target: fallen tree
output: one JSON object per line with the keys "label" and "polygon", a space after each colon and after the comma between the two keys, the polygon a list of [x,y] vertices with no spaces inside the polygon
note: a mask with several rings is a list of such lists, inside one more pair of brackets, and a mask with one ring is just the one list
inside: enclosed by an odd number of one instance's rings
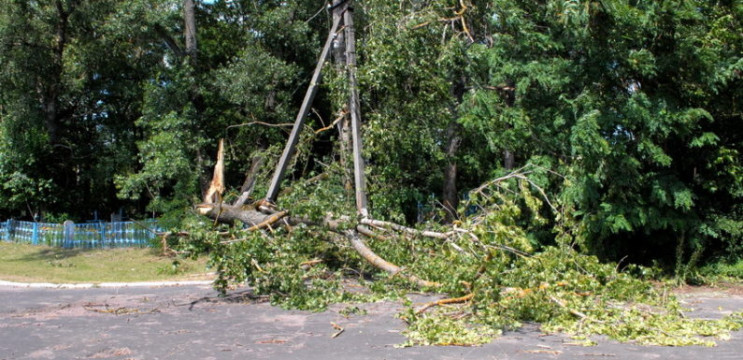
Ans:
{"label": "fallen tree", "polygon": [[[332,231],[342,231],[356,251],[365,259],[375,266],[393,275],[402,274],[400,267],[385,260],[370,249],[360,236],[378,237],[368,226],[389,228],[406,233],[445,238],[449,235],[411,229],[398,224],[370,219],[367,207],[364,167],[364,161],[361,156],[362,148],[359,102],[356,80],[355,38],[352,9],[346,1],[336,1],[333,10],[335,15],[333,23],[314,72],[308,89],[281,157],[278,162],[265,198],[248,206],[243,205],[253,187],[242,186],[244,190],[234,204],[224,204],[221,199],[225,190],[224,177],[224,141],[220,140],[212,181],[203,198],[204,202],[196,206],[197,212],[218,222],[229,223],[239,221],[247,226],[246,231],[254,231],[277,225],[294,226],[301,224],[323,226]],[[361,219],[358,224],[352,224],[346,219],[339,220],[328,217],[320,224],[305,218],[290,217],[288,210],[277,211],[274,204],[279,192],[279,186],[290,161],[295,152],[295,148],[306,117],[316,93],[323,67],[341,23],[345,44],[345,56],[349,93],[347,108],[351,126],[353,155],[355,196],[357,212]],[[440,284],[422,279],[414,275],[406,275],[412,282],[424,287],[438,286]],[[245,183],[254,182],[252,170]],[[345,230],[340,229],[345,224]]]}
{"label": "fallen tree", "polygon": [[[205,231],[202,223],[176,234],[186,235],[182,247],[208,252],[217,271],[216,287],[225,292],[234,284],[248,283],[257,293],[269,295],[274,303],[302,309],[321,309],[333,302],[364,301],[404,294],[412,289],[433,291],[452,296],[407,309],[400,317],[409,324],[409,344],[470,345],[486,342],[503,329],[518,327],[522,321],[541,321],[545,330],[567,332],[587,345],[591,334],[603,334],[619,340],[668,345],[711,344],[710,340],[699,335],[722,337],[743,325],[743,315],[737,314],[719,321],[696,321],[685,318],[677,303],[647,282],[618,271],[615,264],[602,264],[594,257],[580,254],[575,250],[570,211],[553,203],[531,175],[554,176],[551,170],[531,164],[489,181],[470,191],[470,200],[461,207],[477,209],[469,216],[458,214],[461,220],[436,230],[413,228],[393,221],[374,219],[368,208],[361,143],[359,101],[355,83],[354,33],[351,13],[346,1],[335,1],[333,24],[293,128],[263,199],[244,205],[253,193],[256,171],[252,167],[237,199],[230,203],[224,197],[224,147],[221,142],[211,184],[195,212],[210,219],[216,228]],[[336,193],[346,198],[345,178],[350,169],[327,167],[326,172],[309,180],[297,182],[279,199],[283,176],[290,164],[320,78],[323,65],[342,23],[349,94],[345,113],[351,128],[350,144],[341,147],[353,149],[354,200],[352,206],[334,204]],[[526,228],[538,229],[546,215],[555,217],[556,246],[537,249]],[[348,291],[345,285],[349,278],[366,287],[366,291]]]}

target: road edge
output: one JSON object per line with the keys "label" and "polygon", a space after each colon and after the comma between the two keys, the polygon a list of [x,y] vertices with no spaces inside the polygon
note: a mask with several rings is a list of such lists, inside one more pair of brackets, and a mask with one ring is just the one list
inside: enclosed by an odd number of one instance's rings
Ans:
{"label": "road edge", "polygon": [[51,288],[66,289],[110,288],[135,287],[160,287],[183,286],[206,285],[211,285],[214,280],[195,280],[173,281],[161,281],[139,282],[112,282],[90,283],[56,283],[16,282],[0,280],[0,287],[33,288],[42,288],[47,289]]}

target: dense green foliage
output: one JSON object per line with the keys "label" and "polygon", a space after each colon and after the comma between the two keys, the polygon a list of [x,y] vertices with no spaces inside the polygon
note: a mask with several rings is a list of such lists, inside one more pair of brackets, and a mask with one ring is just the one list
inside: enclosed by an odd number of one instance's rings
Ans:
{"label": "dense green foliage", "polygon": [[[657,1],[441,1],[425,2],[360,1],[356,4],[359,70],[372,211],[375,216],[411,222],[420,217],[419,206],[445,202],[452,191],[460,195],[511,168],[533,162],[563,175],[541,184],[575,225],[576,242],[587,250],[608,259],[645,263],[658,259],[670,266],[712,258],[736,260],[740,252],[743,185],[741,157],[741,33],[741,2]],[[124,210],[134,216],[181,212],[198,199],[207,181],[218,138],[228,138],[228,182],[238,186],[254,155],[268,151],[258,195],[286,133],[281,128],[263,125],[287,123],[296,110],[330,18],[322,2],[222,1],[197,4],[198,60],[184,54],[182,3],[176,0],[120,1],[4,1],[0,19],[1,73],[0,211],[6,216],[70,214],[75,219]],[[338,159],[335,133],[328,131],[304,139],[291,178],[298,179],[325,171],[323,166]],[[316,102],[308,129],[327,126],[346,96],[341,72],[326,71],[326,85]],[[554,243],[550,222],[528,229],[540,244]]]}
{"label": "dense green foliage", "polygon": [[[481,213],[458,225],[463,236],[445,240],[387,234],[387,238],[374,239],[369,242],[381,256],[399,264],[406,264],[402,275],[390,275],[371,266],[350,247],[346,238],[336,231],[302,225],[290,229],[277,228],[270,232],[250,232],[225,226],[218,228],[229,235],[202,230],[209,227],[201,217],[188,220],[186,229],[195,236],[181,239],[180,248],[196,254],[206,251],[219,277],[215,284],[221,291],[228,291],[233,284],[247,283],[259,294],[267,294],[275,305],[319,311],[333,303],[401,299],[414,287],[403,274],[414,274],[438,282],[440,286],[426,290],[445,292],[451,297],[472,296],[467,301],[431,308],[406,301],[407,308],[398,316],[410,325],[405,332],[409,339],[404,345],[470,345],[488,342],[505,330],[519,328],[523,322],[540,322],[543,331],[568,333],[580,345],[593,345],[592,335],[601,334],[620,341],[632,341],[647,345],[714,345],[717,341],[729,338],[730,332],[743,327],[743,313],[736,313],[719,320],[704,320],[687,317],[679,302],[663,287],[658,287],[646,280],[655,274],[649,269],[633,266],[627,271],[619,272],[615,263],[603,264],[594,256],[582,255],[567,244],[573,239],[564,231],[561,245],[544,247],[541,252],[535,252],[530,238],[516,219],[526,214],[533,214],[546,204],[538,188],[530,184],[528,178],[508,177],[482,187],[472,201],[481,209]],[[317,191],[324,186],[299,187],[292,203],[308,214],[316,213],[315,203],[311,196],[330,196],[334,191],[329,188]],[[342,178],[342,171],[336,171],[331,182],[338,183]]]}
{"label": "dense green foliage", "polygon": [[[681,334],[688,329],[669,302],[654,295],[650,288],[600,261],[619,261],[619,267],[642,272],[633,264],[656,265],[683,280],[691,279],[700,264],[719,273],[736,273],[734,264],[743,258],[743,57],[743,4],[739,1],[663,0],[547,0],[455,0],[407,1],[359,0],[354,3],[364,148],[371,216],[379,219],[467,229],[473,236],[445,242],[424,239],[370,240],[371,248],[409,272],[443,284],[441,290],[453,295],[476,294],[463,316],[469,323],[430,322],[426,316],[407,315],[414,343],[453,343],[457,341],[416,338],[416,333],[434,335],[436,326],[459,327],[465,339],[475,323],[495,331],[528,320],[543,321],[548,329],[645,341],[627,296],[661,307],[648,321],[670,333]],[[189,212],[208,184],[219,138],[227,139],[225,201],[232,201],[251,166],[257,164],[254,198],[261,198],[308,83],[331,20],[325,1],[196,1],[197,44],[186,44],[183,1],[177,0],[11,0],[0,2],[0,217],[89,218],[94,211],[103,215],[123,211],[134,217],[153,215],[177,219],[173,225],[194,234],[181,247],[209,253],[220,274],[219,286],[246,281],[276,301],[303,308],[321,308],[329,302],[353,299],[336,281],[352,275],[379,292],[405,289],[405,279],[383,275],[366,264],[337,232],[300,227],[245,234],[236,227],[220,227]],[[343,65],[329,64],[277,204],[295,215],[318,220],[331,213],[338,217],[355,213],[346,159],[332,123],[348,99]],[[738,323],[730,319],[711,334]],[[575,310],[592,320],[576,322]],[[520,177],[501,178],[520,168]],[[650,342],[671,343],[655,336]]]}

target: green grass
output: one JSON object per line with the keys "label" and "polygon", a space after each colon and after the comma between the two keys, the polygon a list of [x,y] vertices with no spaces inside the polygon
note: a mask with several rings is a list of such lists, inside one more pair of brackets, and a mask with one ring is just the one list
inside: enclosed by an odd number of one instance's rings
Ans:
{"label": "green grass", "polygon": [[161,256],[153,248],[84,249],[70,249],[33,245],[0,242],[0,280],[23,282],[82,283],[157,281],[188,280],[212,279],[206,272],[206,260],[179,260],[180,266],[174,269],[173,258]]}
{"label": "green grass", "polygon": [[703,277],[715,279],[725,279],[729,280],[732,279],[743,280],[743,260],[739,260],[736,262],[719,262],[707,265],[701,268],[700,272]]}

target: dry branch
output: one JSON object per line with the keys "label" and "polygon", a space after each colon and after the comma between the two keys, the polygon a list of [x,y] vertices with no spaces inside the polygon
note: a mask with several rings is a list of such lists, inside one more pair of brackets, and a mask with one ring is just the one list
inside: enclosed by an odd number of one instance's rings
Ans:
{"label": "dry branch", "polygon": [[286,211],[273,212],[267,211],[259,211],[259,209],[265,209],[265,207],[260,205],[260,200],[258,204],[243,206],[236,206],[225,204],[199,204],[195,207],[197,212],[201,215],[206,216],[221,223],[232,224],[237,220],[251,227],[255,226],[264,227],[263,223],[270,225],[280,221],[285,225],[294,226],[302,224],[313,226],[323,227],[329,230],[334,231],[339,229],[344,225],[349,223],[350,219],[345,217],[337,218],[328,215],[320,222],[301,217],[292,217],[286,216]]}
{"label": "dry branch", "polygon": [[275,223],[281,219],[288,214],[288,211],[281,211],[274,214],[270,215],[267,219],[260,223],[252,226],[245,231],[253,231],[261,229],[269,226]]}
{"label": "dry branch", "polygon": [[425,230],[419,230],[401,225],[400,224],[384,221],[365,218],[360,221],[361,225],[362,224],[379,228],[383,228],[390,229],[412,235],[428,237],[441,239],[445,240],[455,235],[455,231],[444,233]]}
{"label": "dry branch", "polygon": [[387,240],[389,239],[385,237],[376,233],[367,227],[362,225],[360,225],[356,227],[356,228],[358,232],[367,237],[379,240]]}
{"label": "dry branch", "polygon": [[463,303],[469,301],[474,298],[474,292],[469,294],[461,297],[453,298],[442,299],[437,301],[430,302],[425,304],[420,308],[416,310],[416,314],[420,314],[424,312],[431,307],[445,305],[450,304],[454,304]]}
{"label": "dry branch", "polygon": [[270,127],[291,127],[295,124],[291,123],[279,123],[275,124],[259,121],[253,121],[251,122],[245,123],[227,126],[226,130],[227,129],[235,128],[239,127],[255,125],[260,125]]}
{"label": "dry branch", "polygon": [[346,111],[342,111],[340,116],[335,119],[330,125],[326,126],[315,131],[315,135],[320,133],[326,131],[330,129],[336,125],[342,120],[343,120],[347,113]]}
{"label": "dry branch", "polygon": [[240,190],[241,194],[237,200],[232,204],[235,206],[242,206],[248,199],[253,191],[258,174],[258,172],[263,163],[263,156],[255,156],[252,160],[251,166],[248,172],[247,172],[245,180]]}
{"label": "dry branch", "polygon": [[581,312],[567,307],[567,306],[564,301],[563,301],[551,295],[550,294],[549,298],[552,302],[563,308],[572,314],[582,319],[584,319],[588,317],[587,315]]}

